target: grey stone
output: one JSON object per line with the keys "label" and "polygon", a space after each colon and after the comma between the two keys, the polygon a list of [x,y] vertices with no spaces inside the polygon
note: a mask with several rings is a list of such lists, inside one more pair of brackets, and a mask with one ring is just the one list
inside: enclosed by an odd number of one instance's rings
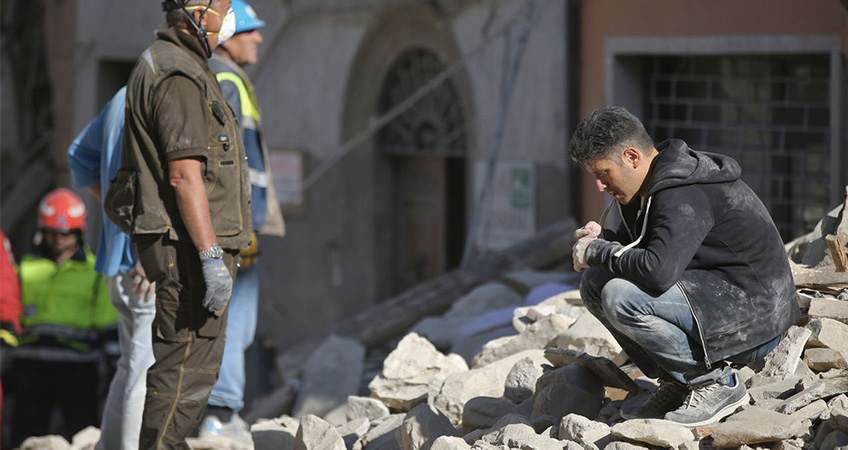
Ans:
{"label": "grey stone", "polygon": [[576,363],[592,371],[603,385],[617,388],[632,392],[642,391],[640,387],[612,361],[604,357],[594,356],[584,352],[570,349],[549,348],[545,350],[545,358],[549,360],[555,367],[562,367]]}
{"label": "grey stone", "polygon": [[797,421],[801,422],[805,420],[816,420],[828,414],[828,408],[827,403],[823,400],[817,400],[812,403],[792,413],[791,416]]}
{"label": "grey stone", "polygon": [[603,398],[604,394],[604,388],[595,375],[588,369],[580,365],[571,365],[546,371],[537,381],[535,389],[537,393],[549,385],[557,383],[564,383],[576,385],[588,393],[599,398]]}
{"label": "grey stone", "polygon": [[560,418],[572,413],[578,414],[590,418],[597,417],[602,405],[602,398],[587,392],[575,384],[567,383],[553,383],[539,390],[536,394],[531,418],[537,418],[545,415],[549,415]]}
{"label": "grey stone", "polygon": [[794,417],[754,406],[746,409],[739,413],[732,416],[726,421],[717,425],[713,431],[713,446],[722,448],[737,447],[744,445],[778,441],[795,437],[800,431],[800,421]]}
{"label": "grey stone", "polygon": [[644,446],[637,445],[632,443],[621,441],[610,442],[603,450],[648,450],[648,447]]}
{"label": "grey stone", "polygon": [[542,349],[551,341],[570,327],[574,323],[574,319],[559,314],[555,314],[546,317],[532,324],[517,336],[505,337],[485,344],[481,352],[472,360],[471,368],[478,368],[525,350],[534,349]]}
{"label": "grey stone", "polygon": [[484,436],[483,441],[493,445],[502,445],[510,448],[544,450],[562,450],[565,444],[564,442],[550,438],[538,435],[531,426],[523,424],[509,424]]}
{"label": "grey stone", "polygon": [[347,418],[349,421],[359,418],[365,418],[372,420],[387,417],[390,413],[388,408],[382,401],[369,397],[349,396],[347,403]]}
{"label": "grey stone", "polygon": [[836,320],[844,323],[848,322],[848,302],[834,299],[820,298],[812,298],[808,313],[811,318],[827,318]]}
{"label": "grey stone", "polygon": [[292,415],[297,418],[310,414],[321,416],[339,405],[346,403],[348,396],[356,393],[359,389],[364,365],[365,349],[362,345],[355,341],[331,335],[324,340],[312,356],[308,358],[303,367],[303,383],[295,404]]}
{"label": "grey stone", "polygon": [[500,276],[504,281],[519,288],[521,292],[528,292],[534,288],[541,285],[551,283],[567,284],[569,278],[569,274],[565,272],[542,271],[528,270],[517,270],[508,272]]}
{"label": "grey stone", "polygon": [[577,350],[595,356],[601,356],[611,360],[619,366],[625,362],[626,357],[621,347],[606,328],[591,314],[584,314],[565,332],[559,335],[552,343],[552,347]]}
{"label": "grey stone", "polygon": [[365,417],[363,417],[356,419],[335,428],[344,441],[346,448],[350,449],[361,438],[366,435],[370,428],[370,420]]}
{"label": "grey stone", "polygon": [[504,397],[516,404],[518,404],[532,396],[535,390],[535,385],[540,373],[532,359],[528,358],[524,358],[516,362],[506,377],[504,389]]}
{"label": "grey stone", "polygon": [[487,428],[492,426],[502,417],[508,414],[517,414],[517,408],[515,404],[505,398],[499,397],[481,397],[470,398],[465,404],[462,416],[462,422],[463,430],[467,432],[479,428]]}
{"label": "grey stone", "polygon": [[19,450],[71,450],[71,447],[65,438],[57,435],[47,435],[49,436],[35,437],[30,437],[25,440],[24,441],[19,448]]}
{"label": "grey stone", "polygon": [[275,419],[262,421],[252,425],[250,429],[252,434],[255,450],[293,450],[295,445],[295,438],[300,425],[298,420],[285,415]]}
{"label": "grey stone", "polygon": [[772,380],[763,378],[764,383],[761,385],[756,385],[758,382],[756,378],[751,381],[755,386],[748,389],[749,395],[754,404],[761,404],[764,400],[771,399],[778,399],[785,400],[797,393],[796,386],[799,381],[801,381],[801,377],[794,376],[787,379],[774,382],[766,383],[764,382]]}
{"label": "grey stone", "polygon": [[556,295],[537,305],[514,308],[512,325],[517,331],[521,332],[529,326],[545,317],[555,314],[560,314],[575,320],[584,314],[588,313],[585,307],[572,305],[565,299],[563,295]]}
{"label": "grey stone", "polygon": [[774,350],[767,355],[764,368],[760,373],[763,376],[782,380],[794,375],[806,343],[808,339],[811,335],[812,331],[806,328],[796,326],[792,326],[788,331],[786,336]]}
{"label": "grey stone", "polygon": [[630,420],[614,425],[611,429],[611,434],[615,436],[636,441],[668,448],[675,448],[687,442],[695,440],[694,435],[691,430],[675,423],[663,420],[639,419]]}
{"label": "grey stone", "polygon": [[401,444],[403,450],[429,450],[434,441],[440,436],[459,436],[459,434],[446,416],[428,404],[422,404],[412,409],[403,420],[399,432]]}
{"label": "grey stone", "polygon": [[840,351],[844,354],[848,354],[848,326],[838,321],[827,318],[812,318],[806,327],[812,331],[812,335],[810,339],[810,344],[815,346],[826,347]]}
{"label": "grey stone", "polygon": [[475,288],[466,295],[455,301],[445,316],[450,317],[474,317],[492,310],[501,308],[519,306],[522,301],[522,297],[507,286],[501,283],[486,283]]}
{"label": "grey stone", "polygon": [[508,336],[514,336],[518,334],[514,327],[510,324],[477,333],[470,336],[462,336],[457,338],[450,349],[450,352],[461,356],[466,360],[467,364],[480,352],[485,344],[495,339]]}
{"label": "grey stone", "polygon": [[481,396],[492,397],[502,396],[506,377],[516,362],[526,357],[530,357],[536,365],[538,370],[542,371],[541,366],[546,361],[541,350],[528,350],[501,360],[481,368],[463,372],[449,373],[441,380],[435,379],[429,388],[428,402],[437,408],[450,418],[453,423],[459,423],[465,403],[472,398]]}
{"label": "grey stone", "polygon": [[543,436],[548,437],[552,437],[557,440],[556,431],[552,436],[550,432],[546,433],[545,430],[551,430],[555,427],[558,426],[559,418],[555,417],[551,415],[544,415],[540,416],[534,417],[531,420],[531,425],[536,433]]}
{"label": "grey stone", "polygon": [[808,387],[807,386],[800,392],[787,399],[777,406],[775,410],[786,414],[790,414],[816,400],[848,392],[848,379],[839,378],[816,381]]}
{"label": "grey stone", "polygon": [[828,434],[822,442],[818,450],[837,450],[835,449],[843,450],[848,449],[848,435],[841,431],[836,430]]}
{"label": "grey stone", "polygon": [[848,363],[842,353],[838,350],[827,348],[809,348],[804,353],[804,361],[810,369],[821,372],[833,369],[844,369],[848,368]]}
{"label": "grey stone", "polygon": [[604,423],[593,421],[587,418],[577,414],[569,414],[562,418],[558,430],[558,439],[572,441],[579,443],[583,448],[594,449],[604,448],[609,441],[610,427]]}
{"label": "grey stone", "polygon": [[463,439],[459,437],[449,436],[440,436],[435,440],[430,448],[432,450],[470,450],[471,448],[469,444]]}
{"label": "grey stone", "polygon": [[407,414],[392,414],[392,415],[373,421],[370,430],[361,438],[360,443],[365,450],[380,450],[401,449],[401,445],[397,435],[398,430]]}
{"label": "grey stone", "polygon": [[428,389],[428,382],[436,375],[445,373],[466,372],[468,367],[458,358],[449,358],[438,351],[430,342],[414,333],[409,333],[398,344],[397,348],[384,360],[382,372],[368,384],[372,396],[382,401],[389,407],[401,411],[407,411],[426,400]]}
{"label": "grey stone", "polygon": [[342,438],[333,426],[317,416],[309,414],[301,418],[300,425],[295,438],[295,450],[346,450],[345,444]]}

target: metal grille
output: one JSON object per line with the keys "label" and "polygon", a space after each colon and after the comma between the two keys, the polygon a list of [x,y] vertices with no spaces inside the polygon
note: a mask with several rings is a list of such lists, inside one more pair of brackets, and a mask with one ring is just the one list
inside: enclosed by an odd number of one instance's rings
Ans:
{"label": "metal grille", "polygon": [[[466,130],[462,108],[456,90],[451,81],[447,80],[382,129],[377,137],[378,147],[382,152],[399,155],[430,155],[462,157],[466,154]],[[419,89],[444,71],[445,67],[435,54],[425,49],[413,49],[402,54],[388,72],[378,104],[380,113],[385,113],[414,94]]]}
{"label": "metal grille", "polygon": [[830,122],[829,89],[830,64],[828,55],[769,56],[652,56],[649,66],[648,86],[649,94],[646,127],[657,142],[671,138],[684,139],[691,148],[726,154],[736,159],[743,168],[742,178],[761,198],[769,210],[784,241],[809,232],[828,210],[828,185],[831,174],[829,163]]}

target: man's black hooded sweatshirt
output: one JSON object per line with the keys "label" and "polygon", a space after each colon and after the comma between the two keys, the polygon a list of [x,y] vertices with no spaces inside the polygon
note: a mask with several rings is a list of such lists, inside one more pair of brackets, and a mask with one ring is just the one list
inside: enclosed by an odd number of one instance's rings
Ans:
{"label": "man's black hooded sweatshirt", "polygon": [[624,220],[617,233],[605,229],[604,238],[593,241],[586,252],[589,265],[603,268],[640,286],[648,292],[656,294],[664,292],[676,284],[681,288],[692,310],[704,344],[707,366],[772,340],[798,321],[801,313],[795,297],[795,288],[784,246],[768,211],[753,191],[740,179],[741,169],[736,161],[727,156],[691,150],[682,140],[668,140],[657,146],[659,153],[648,176],[648,193],[637,219],[629,223]]}

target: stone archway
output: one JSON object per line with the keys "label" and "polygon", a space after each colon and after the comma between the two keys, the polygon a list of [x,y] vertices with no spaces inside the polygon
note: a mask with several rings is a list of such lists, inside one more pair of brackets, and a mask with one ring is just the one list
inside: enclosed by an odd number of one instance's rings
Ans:
{"label": "stone archway", "polygon": [[[458,264],[464,240],[467,190],[467,157],[473,154],[473,115],[469,84],[465,73],[461,71],[443,83],[430,94],[384,128],[359,151],[370,155],[372,179],[374,239],[375,295],[381,299],[437,275]],[[439,15],[428,7],[416,4],[388,6],[371,20],[372,25],[361,44],[348,81],[344,117],[344,141],[368,126],[369,121],[385,113],[461,57],[450,30],[450,19]]]}

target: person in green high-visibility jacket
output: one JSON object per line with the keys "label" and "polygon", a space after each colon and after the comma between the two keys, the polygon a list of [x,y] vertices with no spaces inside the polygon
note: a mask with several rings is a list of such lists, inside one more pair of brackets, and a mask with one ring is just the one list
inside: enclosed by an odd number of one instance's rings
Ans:
{"label": "person in green high-visibility jacket", "polygon": [[22,333],[14,353],[13,371],[16,382],[14,409],[12,416],[12,445],[17,448],[26,437],[48,435],[51,431],[51,413],[54,406],[59,406],[65,426],[61,434],[68,439],[87,426],[98,424],[98,404],[99,366],[108,347],[117,347],[115,341],[118,314],[111,304],[103,276],[94,270],[95,259],[82,240],[86,216],[84,203],[75,193],[66,189],[58,189],[46,195],[39,206],[38,219],[42,240],[33,253],[25,255],[18,266],[23,307],[21,318]]}

